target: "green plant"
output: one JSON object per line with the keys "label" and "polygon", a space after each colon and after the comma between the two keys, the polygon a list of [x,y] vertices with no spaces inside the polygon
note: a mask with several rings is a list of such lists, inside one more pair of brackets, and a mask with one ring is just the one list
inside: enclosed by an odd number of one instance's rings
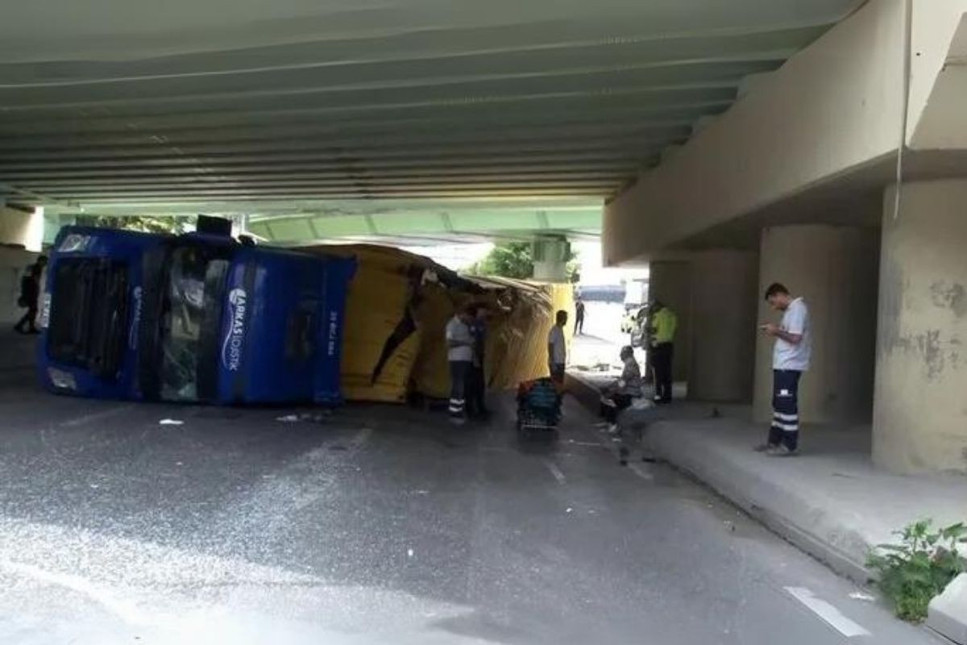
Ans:
{"label": "green plant", "polygon": [[949,582],[965,569],[958,550],[958,545],[967,542],[967,526],[962,522],[937,530],[932,530],[932,520],[923,520],[908,526],[901,531],[895,532],[901,539],[900,544],[883,544],[878,546],[868,555],[867,565],[880,574],[876,585],[893,603],[897,616],[907,621],[918,622],[926,618],[928,605],[931,599],[942,592]]}
{"label": "green plant", "polygon": [[88,215],[84,214],[76,216],[75,224],[83,226],[90,226],[128,230],[143,232],[180,234],[191,230],[197,218],[190,216],[120,216]]}
{"label": "green plant", "polygon": [[[534,268],[533,251],[533,244],[529,242],[514,241],[496,244],[492,250],[481,260],[467,268],[466,273],[470,275],[487,276],[497,276],[520,279],[528,279],[532,277]],[[580,266],[573,251],[569,251],[567,259],[567,271],[568,281],[573,283],[579,281],[580,275]]]}

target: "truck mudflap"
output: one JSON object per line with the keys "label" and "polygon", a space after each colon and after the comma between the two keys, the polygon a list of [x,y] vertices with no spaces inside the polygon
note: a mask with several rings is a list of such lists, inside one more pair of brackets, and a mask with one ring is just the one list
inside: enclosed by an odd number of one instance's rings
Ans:
{"label": "truck mudflap", "polygon": [[340,384],[340,369],[345,319],[346,302],[349,286],[356,270],[356,258],[346,258],[328,257],[325,267],[325,278],[321,312],[322,322],[318,327],[317,347],[318,351],[314,377],[313,398],[315,403],[325,405],[338,405],[343,401]]}

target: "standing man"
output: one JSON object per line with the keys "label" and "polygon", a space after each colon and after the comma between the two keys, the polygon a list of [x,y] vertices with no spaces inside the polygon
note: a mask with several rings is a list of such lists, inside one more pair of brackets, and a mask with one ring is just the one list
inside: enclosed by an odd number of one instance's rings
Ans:
{"label": "standing man", "polygon": [[567,351],[564,330],[568,320],[568,314],[565,310],[556,311],[556,322],[549,333],[548,342],[548,360],[550,376],[553,381],[558,385],[563,386],[565,378],[566,358]]}
{"label": "standing man", "polygon": [[655,392],[654,401],[659,404],[671,403],[673,382],[672,371],[674,348],[674,339],[677,328],[677,316],[659,300],[655,299],[649,308],[650,322],[650,360],[654,371],[655,385]]}
{"label": "standing man", "polygon": [[452,422],[459,425],[463,424],[465,420],[465,412],[467,385],[473,363],[473,339],[470,329],[470,325],[473,320],[470,307],[465,307],[457,312],[446,326],[446,335],[451,381],[451,392],[449,402],[449,412]]}
{"label": "standing man", "polygon": [[798,388],[801,374],[808,369],[811,355],[811,336],[808,310],[802,298],[793,298],[785,286],[775,282],[767,288],[764,296],[772,308],[783,313],[780,325],[765,323],[760,326],[762,332],[775,339],[773,358],[773,418],[766,444],[756,447],[758,451],[777,456],[787,456],[796,454],[798,447],[799,416],[798,411]]}
{"label": "standing man", "polygon": [[18,300],[18,305],[28,310],[16,324],[14,328],[16,332],[23,334],[40,334],[36,326],[36,319],[38,312],[38,304],[42,275],[47,262],[46,256],[40,256],[36,263],[27,267],[27,272],[21,280],[21,291]]}
{"label": "standing man", "polygon": [[470,373],[467,407],[470,417],[483,418],[489,417],[489,411],[486,406],[485,352],[486,336],[486,316],[487,312],[484,307],[470,306],[470,313],[474,316],[469,329],[474,342],[473,347],[473,361]]}
{"label": "standing man", "polygon": [[576,315],[575,324],[575,335],[583,335],[583,326],[585,318],[585,305],[582,299],[578,298],[575,304]]}

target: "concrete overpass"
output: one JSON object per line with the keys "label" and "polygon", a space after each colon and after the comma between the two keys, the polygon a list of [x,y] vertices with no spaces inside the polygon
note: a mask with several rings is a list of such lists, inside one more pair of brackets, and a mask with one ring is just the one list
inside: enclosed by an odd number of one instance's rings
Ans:
{"label": "concrete overpass", "polygon": [[190,207],[195,212],[260,212],[259,203],[298,201],[323,213],[329,199],[465,198],[488,204],[494,197],[605,199],[669,146],[686,142],[696,124],[727,109],[749,77],[774,70],[855,7],[856,0],[782,1],[628,3],[624,0],[596,2],[492,2],[485,5],[412,0],[373,4],[346,0],[318,3],[303,0],[239,5],[228,0],[178,1],[151,8],[113,0],[98,0],[81,8],[65,0],[38,6],[26,2],[6,9],[0,29],[0,182],[0,198],[89,211],[166,212]]}
{"label": "concrete overpass", "polygon": [[967,1],[873,0],[758,83],[730,109],[607,204],[604,223],[605,257],[613,264],[652,261],[652,290],[677,304],[692,320],[692,336],[683,343],[690,352],[689,373],[693,396],[709,399],[754,399],[758,418],[769,415],[771,369],[770,344],[755,340],[752,323],[769,315],[759,300],[765,285],[778,279],[805,296],[813,308],[817,355],[804,387],[806,418],[831,423],[872,422],[874,460],[898,471],[937,470],[967,472],[967,362],[962,346],[967,338],[967,261],[963,250],[967,239],[967,109]]}
{"label": "concrete overpass", "polygon": [[875,459],[896,470],[967,470],[967,412],[961,404],[967,370],[963,359],[965,270],[961,248],[967,231],[959,210],[966,191],[964,0],[780,0],[624,2],[497,2],[458,5],[427,0],[246,3],[184,0],[143,7],[115,0],[75,3],[57,0],[5,8],[0,37],[0,187],[9,233],[37,206],[51,213],[244,215],[267,238],[290,244],[340,236],[451,237],[594,234],[592,209],[604,202],[604,253],[609,264],[653,263],[653,287],[692,320],[687,366],[694,397],[767,403],[768,351],[751,333],[761,284],[779,278],[809,298],[816,318],[817,364],[805,386],[807,418],[835,423],[873,420]]}

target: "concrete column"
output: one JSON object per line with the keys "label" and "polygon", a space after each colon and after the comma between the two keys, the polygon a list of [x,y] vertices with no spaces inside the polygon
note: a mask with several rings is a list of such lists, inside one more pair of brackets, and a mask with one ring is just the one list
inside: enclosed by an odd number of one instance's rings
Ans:
{"label": "concrete column", "polygon": [[687,381],[690,358],[691,332],[690,316],[691,304],[691,269],[688,261],[673,260],[669,261],[654,261],[649,264],[650,275],[649,280],[649,300],[660,300],[677,315],[678,325],[675,340],[673,363],[673,380],[678,381]]}
{"label": "concrete column", "polygon": [[[818,225],[797,225],[763,229],[761,241],[759,284],[759,321],[778,321],[781,315],[771,311],[761,296],[771,282],[782,282],[794,295],[803,296],[809,309],[813,344],[811,367],[800,384],[800,417],[804,423],[867,422],[871,417],[876,329],[877,283],[879,242],[875,229]],[[771,417],[772,361],[773,340],[759,335],[756,348],[754,415],[757,421],[767,422]]]}
{"label": "concrete column", "polygon": [[23,210],[19,208],[4,207],[0,201],[0,243],[8,245],[21,246],[29,251],[39,252],[42,246],[44,231],[44,209],[40,207],[28,210]]}
{"label": "concrete column", "polygon": [[533,244],[534,273],[533,278],[538,281],[559,283],[567,281],[567,263],[570,250],[570,246],[567,240],[562,238],[538,238]]}
{"label": "concrete column", "polygon": [[690,317],[691,329],[690,366],[688,370],[688,396],[697,401],[747,402],[752,399],[755,349],[758,279],[758,256],[753,252],[717,250],[696,253],[691,262],[691,306]]}
{"label": "concrete column", "polygon": [[886,190],[884,210],[874,413],[873,453],[874,463],[899,472],[944,471],[967,473],[967,291],[967,179],[904,183],[900,212],[894,217],[895,189]]}

